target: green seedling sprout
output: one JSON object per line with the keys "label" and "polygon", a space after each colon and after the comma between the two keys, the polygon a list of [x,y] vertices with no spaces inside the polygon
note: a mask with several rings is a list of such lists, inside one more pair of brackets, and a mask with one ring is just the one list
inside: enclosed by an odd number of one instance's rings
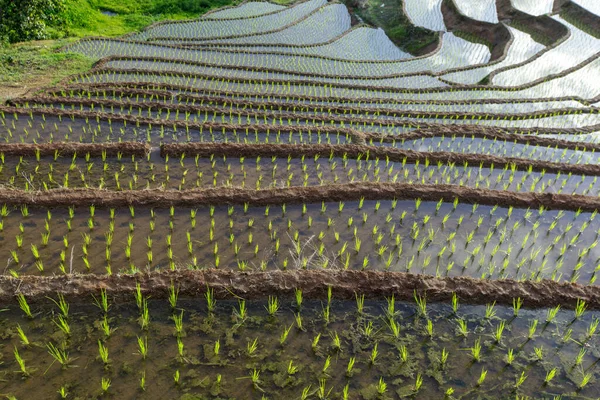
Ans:
{"label": "green seedling sprout", "polygon": [[49,354],[51,355],[54,360],[54,362],[59,362],[60,365],[61,363],[62,368],[66,368],[67,366],[71,361],[71,359],[66,351],[62,349],[57,348],[53,343],[48,343],[46,346]]}
{"label": "green seedling sprout", "polygon": [[517,379],[515,383],[514,388],[517,389],[524,383],[527,378],[527,375],[525,375],[525,371],[522,371],[520,375]]}
{"label": "green seedling sprout", "polygon": [[111,385],[111,381],[109,378],[103,377],[102,376],[101,383],[101,388],[103,393],[107,393]]}
{"label": "green seedling sprout", "polygon": [[105,366],[109,364],[109,353],[108,348],[107,346],[103,344],[101,340],[98,340],[98,350],[100,359],[104,364]]}
{"label": "green seedling sprout", "polygon": [[452,309],[454,314],[456,314],[458,310],[459,302],[459,301],[458,297],[456,293],[453,293],[452,296]]}
{"label": "green seedling sprout", "polygon": [[57,392],[59,395],[61,399],[66,399],[68,396],[68,391],[67,387],[63,385],[64,386],[61,386]]}
{"label": "green seedling sprout", "polygon": [[140,389],[141,391],[145,391],[146,387],[146,372],[144,371],[141,372],[140,381]]}
{"label": "green seedling sprout", "polygon": [[65,318],[61,315],[59,315],[57,320],[53,320],[54,324],[66,335],[64,336],[70,337],[71,333],[70,325],[68,323],[67,319]]}
{"label": "green seedling sprout", "polygon": [[585,301],[578,299],[576,304],[575,311],[575,319],[578,319],[582,317],[585,312],[587,308]]}
{"label": "green seedling sprout", "polygon": [[247,354],[250,356],[254,355],[258,347],[258,338],[255,338],[253,342],[252,343],[248,342],[247,345]]}
{"label": "green seedling sprout", "polygon": [[534,336],[537,328],[538,322],[538,321],[539,320],[535,319],[531,321],[528,327],[528,337],[527,335],[528,340],[531,340]]}
{"label": "green seedling sprout", "polygon": [[318,345],[318,344],[320,340],[321,335],[319,332],[313,339],[311,345],[313,352],[316,352]]}
{"label": "green seedling sprout", "polygon": [[208,312],[211,313],[215,310],[216,304],[216,300],[214,297],[214,290],[211,288],[209,288],[207,286],[207,290],[205,294],[205,297],[207,305]]}
{"label": "green seedling sprout", "polygon": [[560,304],[555,307],[550,309],[548,309],[547,313],[546,322],[548,323],[552,323],[560,310]]}
{"label": "green seedling sprout", "polygon": [[587,351],[585,348],[581,348],[578,353],[574,361],[574,366],[576,366],[580,365],[583,361],[583,357],[586,355]]}
{"label": "green seedling sprout", "polygon": [[17,348],[18,347],[14,347],[14,351],[13,352],[15,359],[15,360],[19,366],[20,373],[25,377],[26,377],[30,376],[30,372],[26,366],[24,359],[21,357]]}
{"label": "green seedling sprout", "polygon": [[387,391],[387,384],[384,382],[383,377],[380,377],[380,378],[377,384],[377,392],[379,396],[384,396]]}
{"label": "green seedling sprout", "polygon": [[138,348],[138,354],[140,354],[141,355],[143,360],[146,360],[147,355],[148,351],[148,346],[147,337],[145,336],[142,338],[138,336],[137,338]]}
{"label": "green seedling sprout", "polygon": [[24,312],[27,317],[31,319],[33,318],[33,315],[25,297],[22,293],[20,293],[16,296],[18,301],[20,309]]}
{"label": "green seedling sprout", "polygon": [[418,313],[420,316],[425,318],[427,317],[426,298],[416,294],[416,289],[414,293],[414,298],[417,305],[417,309]]}
{"label": "green seedling sprout", "polygon": [[558,371],[558,368],[555,367],[553,368],[547,372],[544,380],[544,384],[547,385],[553,380],[556,375]]}
{"label": "green seedling sprout", "polygon": [[250,378],[252,382],[253,386],[256,390],[263,391],[260,387],[260,385],[262,382],[260,380],[260,371],[256,369],[253,369],[250,374]]}
{"label": "green seedling sprout", "polygon": [[55,300],[49,297],[46,297],[56,304],[60,311],[63,317],[67,318],[69,313],[69,305],[65,300],[64,295],[60,293],[57,293],[58,300]]}
{"label": "green seedling sprout", "polygon": [[270,316],[272,317],[278,312],[280,305],[278,300],[276,296],[269,296],[268,299],[268,304],[265,308]]}
{"label": "green seedling sprout", "polygon": [[427,335],[430,339],[433,338],[433,323],[429,318],[426,323],[426,331]]}
{"label": "green seedling sprout", "polygon": [[593,376],[593,374],[591,373],[585,373],[582,377],[582,379],[580,383],[578,385],[578,389],[580,390],[587,386],[588,384],[591,380]]}
{"label": "green seedling sprout", "polygon": [[101,290],[100,288],[100,297],[99,299],[92,295],[95,305],[102,310],[105,315],[108,311],[109,307],[108,298],[107,294],[106,289],[102,288]]}
{"label": "green seedling sprout", "polygon": [[423,378],[421,373],[419,372],[416,377],[414,387],[414,392],[417,393],[420,389],[423,383]]}
{"label": "green seedling sprout", "polygon": [[296,304],[297,310],[300,310],[302,305],[303,298],[301,289],[295,289],[295,294]]}
{"label": "green seedling sprout", "polygon": [[295,324],[291,324],[288,328],[284,328],[283,332],[281,333],[279,341],[280,345],[283,346],[283,345],[287,339],[288,336],[290,332],[294,325]]}
{"label": "green seedling sprout", "polygon": [[22,344],[25,346],[29,346],[30,344],[30,342],[28,338],[22,329],[18,323],[16,329]]}
{"label": "green seedling sprout", "polygon": [[513,313],[515,317],[518,317],[519,312],[523,304],[523,301],[520,297],[516,299],[513,299]]}
{"label": "green seedling sprout", "polygon": [[101,329],[104,334],[106,338],[110,337],[116,328],[111,328],[109,324],[108,319],[106,315],[105,314],[101,322],[100,323]]}
{"label": "green seedling sprout", "polygon": [[480,362],[481,360],[481,350],[482,348],[481,343],[481,339],[479,336],[474,343],[473,347],[470,348],[470,352],[473,360],[476,362]]}
{"label": "green seedling sprout", "polygon": [[481,386],[485,380],[488,372],[485,368],[482,368],[480,375],[477,381],[477,386]]}
{"label": "green seedling sprout", "polygon": [[327,375],[327,372],[331,364],[331,357],[329,354],[325,360],[324,364],[322,368],[322,374]]}
{"label": "green seedling sprout", "polygon": [[506,361],[507,365],[512,365],[513,362],[515,358],[514,352],[515,351],[511,348],[507,350],[507,352]]}

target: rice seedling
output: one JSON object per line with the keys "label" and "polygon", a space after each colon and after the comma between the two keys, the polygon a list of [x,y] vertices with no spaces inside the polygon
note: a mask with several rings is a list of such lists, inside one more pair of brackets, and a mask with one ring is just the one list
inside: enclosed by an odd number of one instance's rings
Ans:
{"label": "rice seedling", "polygon": [[27,317],[31,319],[33,318],[33,315],[25,297],[22,293],[20,293],[16,295],[19,305],[20,308]]}
{"label": "rice seedling", "polygon": [[111,385],[111,381],[109,378],[103,377],[102,376],[101,383],[101,388],[103,393],[107,393]]}
{"label": "rice seedling", "polygon": [[482,348],[481,343],[481,339],[479,336],[474,343],[474,344],[470,349],[470,351],[473,361],[478,362],[482,361],[481,360],[481,352]]}
{"label": "rice seedling", "polygon": [[216,300],[214,296],[214,290],[211,288],[207,288],[207,291],[205,292],[205,296],[208,312],[211,313],[215,310],[216,304]]}
{"label": "rice seedling", "polygon": [[488,371],[486,369],[482,368],[480,375],[477,381],[477,386],[481,386],[484,382],[486,378],[487,374]]}
{"label": "rice seedling", "polygon": [[268,301],[268,305],[265,307],[269,315],[270,316],[272,317],[276,314],[279,309],[280,305],[278,300],[277,297],[273,296],[269,296]]}
{"label": "rice seedling", "polygon": [[59,315],[57,320],[53,320],[54,324],[64,333],[66,337],[70,337],[71,335],[71,329],[69,324],[66,318],[65,318],[61,315]]}
{"label": "rice seedling", "polygon": [[426,318],[427,316],[427,306],[426,299],[417,294],[415,290],[414,297],[415,301],[417,305],[418,314],[422,317]]}
{"label": "rice seedling", "polygon": [[544,380],[544,384],[547,385],[553,380],[556,375],[558,371],[558,368],[555,367],[553,368],[547,372]]}
{"label": "rice seedling", "polygon": [[109,313],[108,312],[109,307],[108,296],[106,290],[106,289],[102,288],[101,290],[100,288],[100,296],[101,297],[97,298],[93,295],[92,295],[95,305],[105,314]]}
{"label": "rice seedling", "polygon": [[290,332],[294,325],[293,324],[288,327],[289,328],[284,328],[284,329],[280,336],[279,340],[279,344],[282,346],[283,346],[287,339]]}
{"label": "rice seedling", "polygon": [[560,310],[560,304],[555,307],[551,309],[548,309],[547,313],[546,322],[548,323],[552,323],[555,319],[557,315]]}
{"label": "rice seedling", "polygon": [[587,308],[586,302],[580,299],[577,299],[577,301],[575,309],[575,319],[578,319],[582,317],[585,312]]}
{"label": "rice seedling", "polygon": [[139,386],[141,391],[145,391],[146,389],[146,371],[142,371],[140,377],[140,382]]}
{"label": "rice seedling", "polygon": [[141,339],[138,335],[137,339],[138,347],[138,353],[142,358],[145,361],[148,353],[148,343],[146,335],[142,338]]}
{"label": "rice seedling", "polygon": [[15,346],[13,352],[16,361],[19,367],[20,372],[24,378],[30,376],[30,372],[28,368],[27,368],[24,360],[20,355],[18,350]]}
{"label": "rice seedling", "polygon": [[527,379],[527,375],[525,375],[525,371],[522,371],[520,375],[516,380],[515,384],[514,385],[514,389],[518,389],[526,380]]}
{"label": "rice seedling", "polygon": [[109,365],[110,362],[109,357],[108,347],[105,345],[99,340],[98,341],[98,351],[100,360],[104,363],[105,366]]}
{"label": "rice seedling", "polygon": [[24,332],[20,325],[17,324],[16,330],[17,330],[18,335],[21,342],[24,346],[29,346],[30,344],[30,342],[28,338]]}
{"label": "rice seedling", "polygon": [[61,364],[62,368],[66,368],[70,363],[72,361],[67,352],[63,349],[58,348],[51,342],[46,345],[48,353],[51,355],[54,361],[53,362],[57,362]]}

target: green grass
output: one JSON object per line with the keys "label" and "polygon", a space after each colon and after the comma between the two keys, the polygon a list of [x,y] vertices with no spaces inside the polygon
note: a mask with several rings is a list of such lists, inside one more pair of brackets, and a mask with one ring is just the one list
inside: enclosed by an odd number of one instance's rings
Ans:
{"label": "green grass", "polygon": [[403,50],[416,55],[420,55],[427,46],[437,42],[439,36],[435,32],[422,28],[414,26],[403,12],[402,0],[367,0],[365,3],[357,0],[343,0],[344,3],[353,8],[354,12],[367,23],[374,26],[381,27],[392,41]]}
{"label": "green grass", "polygon": [[85,70],[90,68],[92,64],[92,60],[80,55],[72,53],[57,53],[56,50],[71,41],[67,40],[57,40],[53,41],[39,41],[23,43],[11,46],[0,48],[0,83],[16,83],[28,80],[50,69],[56,69],[55,74],[55,78],[49,83],[55,83],[59,80],[75,71]]}
{"label": "green grass", "polygon": [[[70,75],[83,72],[92,67],[93,60],[74,54],[65,54],[55,52],[61,47],[79,38],[89,36],[118,36],[137,31],[157,21],[168,19],[173,20],[195,18],[212,9],[239,3],[239,0],[78,0],[67,0],[66,26],[49,27],[48,32],[50,40],[19,43],[11,45],[0,45],[0,104],[10,98],[21,96],[38,88],[55,84],[62,79]],[[109,12],[115,15],[108,15],[102,12]]]}
{"label": "green grass", "polygon": [[[239,3],[239,0],[131,0],[124,1],[113,0],[69,0],[67,16],[68,25],[66,31],[67,36],[83,37],[92,35],[97,36],[116,36],[140,30],[154,22],[167,19],[175,20],[180,19],[196,18],[212,9]],[[107,15],[102,12],[109,12],[116,15]]]}
{"label": "green grass", "polygon": [[62,39],[60,40],[36,41],[0,47],[0,104],[10,98],[18,97],[38,88],[55,84],[67,76],[85,71],[91,68],[94,61],[78,54],[70,53],[59,53],[55,51],[74,39]]}

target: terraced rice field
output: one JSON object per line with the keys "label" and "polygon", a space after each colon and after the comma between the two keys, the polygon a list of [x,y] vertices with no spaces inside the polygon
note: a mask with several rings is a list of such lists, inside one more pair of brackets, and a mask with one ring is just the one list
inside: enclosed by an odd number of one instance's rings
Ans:
{"label": "terraced rice field", "polygon": [[[396,47],[381,29],[355,23],[344,4],[309,0],[286,6],[252,1],[212,12],[192,21],[159,23],[124,38],[86,38],[63,49],[99,59],[94,69],[30,96],[14,99],[0,108],[0,258],[7,261],[0,279],[0,394],[10,399],[53,398],[241,399],[556,398],[596,398],[600,396],[600,289],[597,280],[600,269],[600,140],[600,40],[584,24],[554,12],[550,3],[513,0],[506,3],[540,23],[560,24],[568,34],[548,46],[522,25],[505,22],[509,40],[499,57],[493,47],[452,29],[443,1],[405,1],[403,10],[414,24],[440,32],[440,44],[428,55],[416,57]],[[498,24],[507,9],[493,1],[453,0],[457,9],[474,23]],[[594,19],[595,2],[576,1]]]}

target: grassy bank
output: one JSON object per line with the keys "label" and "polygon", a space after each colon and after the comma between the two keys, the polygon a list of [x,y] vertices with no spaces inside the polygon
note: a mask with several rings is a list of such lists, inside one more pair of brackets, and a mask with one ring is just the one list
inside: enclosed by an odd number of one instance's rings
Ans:
{"label": "grassy bank", "polygon": [[33,92],[40,88],[54,84],[67,76],[88,70],[94,61],[78,55],[57,53],[56,50],[68,43],[86,36],[118,36],[137,31],[154,22],[167,19],[184,19],[197,17],[212,9],[238,3],[240,0],[128,0],[124,1],[112,0],[67,0],[66,25],[50,27],[48,30],[49,40],[26,42],[9,45],[0,43],[0,105],[9,99]]}
{"label": "grassy bank", "polygon": [[379,0],[342,0],[348,6],[365,22],[374,26],[381,27],[386,33],[389,38],[401,49],[415,55],[420,55],[431,51],[432,47],[437,43],[438,37],[436,33],[413,25],[403,11],[402,0],[391,0],[387,1]]}

